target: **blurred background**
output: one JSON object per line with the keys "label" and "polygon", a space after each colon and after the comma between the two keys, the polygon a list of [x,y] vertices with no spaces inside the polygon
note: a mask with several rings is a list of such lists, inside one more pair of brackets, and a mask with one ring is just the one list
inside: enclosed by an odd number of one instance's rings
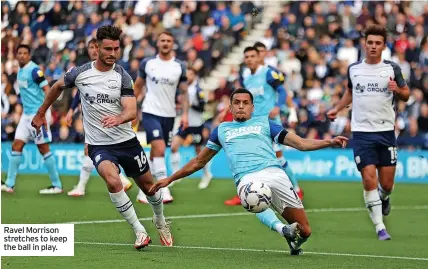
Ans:
{"label": "blurred background", "polygon": [[[330,122],[325,115],[327,110],[337,103],[346,89],[348,65],[364,58],[362,30],[370,24],[376,23],[387,27],[389,34],[383,58],[398,63],[411,90],[411,96],[408,102],[398,102],[396,128],[399,146],[406,149],[428,149],[428,21],[428,3],[423,1],[406,2],[392,1],[288,2],[283,1],[187,2],[141,1],[30,1],[1,1],[2,40],[1,45],[1,113],[2,120],[1,141],[12,141],[22,110],[18,86],[16,80],[19,67],[15,56],[17,44],[24,43],[32,46],[32,60],[41,66],[49,83],[53,84],[71,67],[81,65],[89,60],[86,45],[94,37],[98,27],[108,24],[115,25],[123,29],[122,54],[119,62],[135,80],[141,60],[156,54],[156,41],[159,34],[166,29],[175,35],[175,56],[199,72],[200,85],[206,92],[208,105],[204,106],[208,129],[212,128],[217,115],[228,107],[228,96],[236,86],[241,68],[243,48],[252,45],[257,41],[263,42],[269,50],[265,62],[281,70],[286,75],[285,86],[297,106],[298,123],[290,124],[287,120],[287,112],[282,113],[283,126],[303,137],[325,138],[337,135],[350,135],[350,111],[343,111],[335,122]],[[77,90],[71,89],[65,91],[54,105],[52,129],[54,142],[73,143],[84,143],[84,135],[81,114],[77,112],[72,126],[68,127],[63,119]],[[254,7],[260,13],[256,16],[252,15]],[[144,132],[140,124],[138,132]]]}

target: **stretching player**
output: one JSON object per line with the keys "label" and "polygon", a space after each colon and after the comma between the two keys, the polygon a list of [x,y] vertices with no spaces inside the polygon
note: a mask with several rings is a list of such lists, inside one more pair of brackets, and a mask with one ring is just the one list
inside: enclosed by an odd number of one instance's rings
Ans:
{"label": "stretching player", "polygon": [[136,99],[134,95],[132,79],[128,73],[120,66],[115,63],[120,56],[120,41],[121,29],[110,25],[99,27],[96,34],[98,57],[96,61],[87,63],[81,66],[72,68],[59,81],[55,83],[37,114],[33,119],[32,124],[38,130],[45,122],[45,113],[50,106],[59,96],[64,88],[78,87],[82,102],[83,120],[85,131],[85,141],[88,145],[88,152],[98,172],[106,183],[111,200],[124,219],[131,225],[136,235],[135,248],[140,249],[148,245],[151,241],[144,227],[138,219],[131,201],[124,191],[119,176],[120,171],[119,165],[123,167],[126,174],[134,179],[138,186],[145,192],[154,213],[153,222],[160,236],[161,243],[166,246],[173,246],[173,240],[169,227],[163,214],[163,206],[161,192],[149,193],[153,180],[145,153],[131,127],[131,121],[136,118],[137,112]]}
{"label": "stretching player", "polygon": [[[188,67],[187,72],[188,91],[189,99],[189,127],[185,129],[181,126],[180,127],[177,134],[172,138],[171,149],[171,164],[174,173],[180,169],[180,157],[179,148],[189,134],[192,136],[192,142],[195,146],[196,153],[199,154],[202,148],[203,140],[203,136],[202,136],[204,125],[203,114],[205,102],[204,93],[198,84],[197,73],[194,69]],[[198,186],[200,190],[207,188],[212,178],[209,166],[210,162],[204,168],[204,173]]]}
{"label": "stretching player", "polygon": [[[84,159],[82,165],[78,184],[72,190],[67,193],[70,196],[76,197],[85,195],[86,187],[94,167],[91,159],[88,155],[88,146],[85,142],[84,149]],[[80,95],[78,91],[73,100],[70,108],[66,116],[66,121],[69,127],[71,126],[74,114],[80,102]],[[98,57],[96,46],[98,44],[94,38],[89,41],[88,46],[88,54],[91,61],[95,61]],[[123,174],[119,174],[121,181],[125,191],[126,191],[132,186],[132,182],[126,178]]]}
{"label": "stretching player", "polygon": [[[162,32],[157,41],[158,55],[143,60],[140,65],[139,75],[135,84],[135,91],[137,98],[140,93],[143,94],[142,115],[142,122],[147,138],[147,142],[151,144],[150,158],[152,170],[154,175],[158,180],[166,177],[165,148],[169,146],[173,135],[172,131],[176,115],[175,98],[177,89],[181,89],[183,104],[183,112],[181,120],[183,129],[188,128],[188,118],[189,100],[187,90],[187,86],[186,69],[184,63],[174,57],[173,50],[174,38],[170,32]],[[173,198],[168,188],[162,188],[164,203],[172,202]],[[139,191],[137,201],[144,203],[148,203],[143,192]],[[143,92],[143,85],[146,85],[146,92]]]}
{"label": "stretching player", "polygon": [[394,62],[382,60],[381,55],[386,46],[387,30],[379,25],[374,25],[367,28],[365,35],[365,41],[366,59],[352,64],[348,68],[348,87],[339,103],[328,114],[329,118],[334,120],[338,112],[353,102],[351,128],[354,141],[354,157],[358,170],[361,172],[364,190],[364,200],[379,240],[387,240],[391,239],[384,224],[382,215],[386,216],[390,214],[391,205],[389,196],[393,189],[397,158],[396,138],[394,133],[395,113],[395,99],[398,98],[406,102],[409,98],[410,91],[402,75],[400,67]]}
{"label": "stretching player", "polygon": [[43,127],[40,134],[36,135],[35,131],[31,126],[31,120],[43,102],[45,95],[49,90],[49,85],[38,65],[31,60],[30,46],[21,43],[18,47],[16,56],[20,67],[17,77],[23,106],[23,113],[18,124],[12,146],[12,155],[9,164],[6,182],[1,184],[1,190],[10,193],[14,192],[16,178],[22,158],[22,154],[25,144],[33,139],[43,157],[52,183],[50,187],[39,191],[40,194],[56,194],[63,193],[62,184],[57,171],[55,158],[50,150],[49,144],[53,138],[50,130],[51,114],[49,110],[46,113],[48,124]]}
{"label": "stretching player", "polygon": [[[280,123],[279,112],[282,107],[286,107],[284,101],[290,112],[289,118],[290,122],[297,122],[296,112],[290,95],[286,95],[286,91],[283,87],[285,77],[282,72],[270,66],[265,65],[264,61],[267,52],[266,47],[263,43],[257,41],[253,47],[249,47],[247,52],[244,51],[244,62],[246,66],[242,73],[240,85],[251,91],[255,97],[255,107],[256,115],[268,115],[272,119]],[[283,168],[293,185],[300,199],[303,199],[303,192],[299,187],[295,176],[283,155],[282,146],[275,143],[272,144],[277,157],[280,161]],[[232,198],[225,201],[225,205],[240,205],[240,200],[238,194]],[[270,71],[267,75],[272,74],[269,82],[262,73],[269,69]],[[278,97],[274,92],[281,93]],[[266,95],[264,88],[267,88]],[[273,110],[267,110],[267,108],[271,108]],[[275,107],[275,102],[277,103]]]}
{"label": "stretching player", "polygon": [[[295,192],[289,179],[276,156],[272,147],[272,142],[281,143],[300,150],[309,151],[334,146],[340,146],[345,147],[348,139],[344,137],[338,137],[328,140],[322,140],[304,139],[292,133],[288,133],[282,126],[272,121],[266,116],[252,118],[251,114],[255,111],[252,93],[245,89],[238,89],[231,94],[231,109],[234,121],[221,123],[212,133],[206,147],[194,158],[180,170],[167,179],[161,180],[154,184],[151,191],[155,191],[166,186],[174,181],[185,177],[201,169],[223,148],[229,163],[238,190],[250,181],[259,181],[269,186],[272,192],[272,206],[289,223],[293,225],[286,225],[279,222],[272,210],[265,221],[271,221],[271,227],[276,226],[281,227],[280,234],[286,238],[289,244],[292,256],[302,254],[301,246],[311,234],[311,229],[303,205]],[[299,236],[295,238],[296,229]]]}

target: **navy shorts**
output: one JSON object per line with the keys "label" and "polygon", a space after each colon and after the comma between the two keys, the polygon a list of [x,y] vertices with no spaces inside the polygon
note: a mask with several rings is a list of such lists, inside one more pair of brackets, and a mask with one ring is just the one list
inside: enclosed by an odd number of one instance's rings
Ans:
{"label": "navy shorts", "polygon": [[174,117],[163,117],[143,112],[142,121],[143,127],[146,133],[147,144],[155,140],[162,139],[165,141],[166,146],[170,146],[171,141],[173,133],[173,130],[175,119]]}
{"label": "navy shorts", "polygon": [[183,130],[182,126],[181,125],[176,135],[182,138],[183,139],[187,139],[185,138],[189,135],[192,135],[192,144],[195,145],[199,145],[203,144],[204,140],[202,134],[204,127],[204,125],[200,125],[202,126],[194,127],[189,127]]}
{"label": "navy shorts", "polygon": [[102,161],[107,160],[113,162],[119,169],[119,165],[122,167],[126,175],[129,177],[135,178],[139,176],[144,174],[149,171],[149,165],[144,151],[140,143],[136,137],[131,139],[117,144],[107,145],[88,145],[88,155],[92,160],[94,165],[98,170],[98,166]]}
{"label": "navy shorts", "polygon": [[397,156],[396,137],[394,131],[385,131],[383,132],[353,132],[353,137],[352,141],[354,154],[354,159],[356,163],[358,170],[361,171],[365,166],[370,165],[375,165],[376,167],[389,166],[396,166],[397,160]]}

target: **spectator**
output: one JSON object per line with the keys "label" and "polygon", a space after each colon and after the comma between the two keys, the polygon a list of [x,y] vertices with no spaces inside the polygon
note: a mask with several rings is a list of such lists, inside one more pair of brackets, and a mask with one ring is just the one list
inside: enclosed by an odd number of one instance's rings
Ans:
{"label": "spectator", "polygon": [[50,58],[51,53],[49,48],[47,47],[46,42],[46,38],[43,36],[39,38],[39,43],[38,47],[34,50],[33,54],[32,59],[36,64],[47,64]]}

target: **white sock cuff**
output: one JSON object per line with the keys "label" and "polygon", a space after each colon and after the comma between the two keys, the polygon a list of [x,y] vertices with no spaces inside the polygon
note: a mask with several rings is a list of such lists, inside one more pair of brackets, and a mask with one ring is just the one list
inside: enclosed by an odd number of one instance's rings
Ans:
{"label": "white sock cuff", "polygon": [[90,157],[88,156],[84,156],[83,162],[82,164],[83,168],[87,170],[91,170],[92,171],[94,167],[93,163]]}
{"label": "white sock cuff", "polygon": [[378,190],[382,193],[387,195],[391,194],[394,188],[394,184],[390,192],[385,191],[379,183],[378,185]]}
{"label": "white sock cuff", "polygon": [[381,205],[382,203],[378,192],[375,188],[375,190],[367,191],[364,190],[364,197],[365,203],[367,208],[370,208],[374,206]]}
{"label": "white sock cuff", "polygon": [[180,160],[180,154],[177,150],[177,152],[171,154],[171,161],[174,161],[179,162]]}
{"label": "white sock cuff", "polygon": [[164,157],[156,157],[154,158],[153,159],[153,173],[157,180],[159,180],[167,177],[166,173],[167,171]]}
{"label": "white sock cuff", "polygon": [[123,189],[118,192],[114,193],[109,193],[110,198],[113,203],[126,203],[129,198],[126,193],[125,193]]}
{"label": "white sock cuff", "polygon": [[277,158],[279,161],[281,166],[284,166],[286,164],[286,160],[284,156],[280,156],[282,157],[277,157]]}

